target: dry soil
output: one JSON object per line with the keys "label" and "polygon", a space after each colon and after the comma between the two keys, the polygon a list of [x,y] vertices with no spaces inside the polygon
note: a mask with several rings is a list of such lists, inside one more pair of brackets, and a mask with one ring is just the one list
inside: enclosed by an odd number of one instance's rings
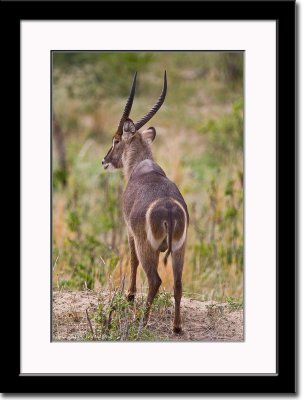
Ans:
{"label": "dry soil", "polygon": [[[232,309],[229,304],[210,301],[204,302],[183,297],[181,302],[182,308],[183,331],[181,335],[172,333],[172,322],[174,309],[173,305],[159,315],[155,312],[152,313],[149,322],[148,327],[153,333],[161,335],[165,340],[176,341],[244,341],[243,326],[243,309]],[[98,305],[98,300],[99,294],[92,291],[55,291],[53,294],[53,341],[80,341],[84,340],[85,334],[90,331],[86,311],[92,316]],[[93,329],[94,323],[93,318],[90,318]]]}

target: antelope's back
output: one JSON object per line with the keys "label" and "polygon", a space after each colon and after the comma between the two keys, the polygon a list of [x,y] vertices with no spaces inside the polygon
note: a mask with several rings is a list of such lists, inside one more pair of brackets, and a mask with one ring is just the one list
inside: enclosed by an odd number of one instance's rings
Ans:
{"label": "antelope's back", "polygon": [[186,213],[188,222],[189,218],[186,204],[176,184],[169,180],[160,166],[151,160],[147,159],[138,164],[132,173],[123,195],[123,210],[126,221],[129,225],[145,225],[145,219],[147,211],[150,205],[157,200],[169,198],[172,198],[178,201],[183,207]]}

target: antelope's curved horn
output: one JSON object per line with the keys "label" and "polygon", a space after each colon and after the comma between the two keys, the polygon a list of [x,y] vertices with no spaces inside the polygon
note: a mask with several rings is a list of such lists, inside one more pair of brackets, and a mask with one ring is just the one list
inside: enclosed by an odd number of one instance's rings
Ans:
{"label": "antelope's curved horn", "polygon": [[145,116],[138,120],[135,124],[136,129],[138,130],[150,120],[156,113],[159,110],[163,103],[165,99],[167,90],[167,81],[166,70],[164,74],[164,79],[162,91],[160,96],[155,104]]}
{"label": "antelope's curved horn", "polygon": [[137,72],[135,72],[129,96],[126,103],[123,114],[119,123],[117,131],[121,136],[123,132],[123,125],[125,121],[129,116],[132,106],[135,93],[136,82]]}

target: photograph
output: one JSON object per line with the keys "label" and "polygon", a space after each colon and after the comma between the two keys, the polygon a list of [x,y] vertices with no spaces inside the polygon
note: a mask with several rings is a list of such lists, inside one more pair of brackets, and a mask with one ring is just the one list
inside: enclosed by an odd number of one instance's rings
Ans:
{"label": "photograph", "polygon": [[232,1],[216,2],[199,0],[195,2],[176,1],[168,7],[149,7],[147,19],[146,9],[127,2],[92,2],[78,1],[71,8],[67,2],[0,2],[2,21],[9,41],[3,41],[4,76],[10,87],[5,92],[7,135],[19,149],[17,164],[18,211],[10,216],[18,218],[20,256],[4,270],[4,281],[16,284],[2,286],[10,295],[10,307],[4,307],[4,320],[10,332],[6,339],[11,351],[5,362],[1,390],[4,394],[146,394],[150,395],[231,394],[284,394],[297,392],[297,215],[296,54],[296,25],[297,9],[295,1]]}
{"label": "photograph", "polygon": [[55,51],[51,53],[51,163],[52,199],[51,203],[52,237],[51,287],[52,291],[51,340],[57,342],[125,341],[130,342],[196,341],[207,342],[240,342],[245,340],[244,195],[244,51]]}

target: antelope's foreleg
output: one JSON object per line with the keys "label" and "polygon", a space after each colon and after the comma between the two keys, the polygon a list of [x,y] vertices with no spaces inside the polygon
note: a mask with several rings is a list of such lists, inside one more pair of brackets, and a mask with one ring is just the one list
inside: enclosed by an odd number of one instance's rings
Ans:
{"label": "antelope's foreleg", "polygon": [[137,255],[134,241],[133,237],[129,235],[128,240],[129,240],[130,256],[131,271],[130,278],[130,283],[127,295],[127,300],[131,302],[133,302],[135,297],[136,291],[136,278],[138,265],[139,263]]}

